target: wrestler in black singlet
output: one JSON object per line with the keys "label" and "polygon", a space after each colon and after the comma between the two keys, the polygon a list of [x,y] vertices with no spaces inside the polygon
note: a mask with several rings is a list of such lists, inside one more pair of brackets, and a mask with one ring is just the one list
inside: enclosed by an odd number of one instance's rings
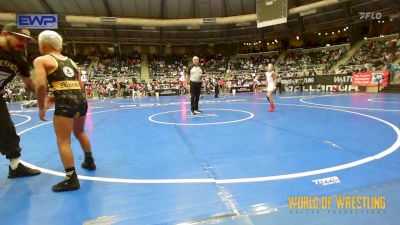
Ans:
{"label": "wrestler in black singlet", "polygon": [[57,61],[58,65],[57,69],[53,72],[47,76],[48,81],[53,91],[55,98],[55,115],[70,118],[77,118],[85,116],[87,112],[88,106],[86,96],[81,88],[78,78],[78,73],[79,73],[72,63],[71,59],[61,60],[51,55],[49,55]]}

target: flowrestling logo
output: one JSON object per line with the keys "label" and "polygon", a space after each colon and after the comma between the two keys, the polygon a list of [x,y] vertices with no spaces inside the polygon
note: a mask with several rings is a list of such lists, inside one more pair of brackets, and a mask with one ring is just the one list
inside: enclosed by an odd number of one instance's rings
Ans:
{"label": "flowrestling logo", "polygon": [[26,28],[27,29],[45,29],[43,28],[50,29],[58,29],[58,15],[56,14],[17,14],[17,27],[20,29]]}
{"label": "flowrestling logo", "polygon": [[380,12],[359,12],[360,18],[360,20],[378,20],[382,18],[382,13]]}

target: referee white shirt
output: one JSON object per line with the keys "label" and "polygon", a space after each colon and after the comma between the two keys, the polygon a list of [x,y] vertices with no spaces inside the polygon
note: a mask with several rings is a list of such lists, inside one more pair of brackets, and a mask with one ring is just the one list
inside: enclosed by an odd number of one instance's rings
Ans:
{"label": "referee white shirt", "polygon": [[190,77],[189,76],[190,81],[195,82],[202,82],[203,69],[199,66],[193,66],[195,65],[188,67],[188,73]]}

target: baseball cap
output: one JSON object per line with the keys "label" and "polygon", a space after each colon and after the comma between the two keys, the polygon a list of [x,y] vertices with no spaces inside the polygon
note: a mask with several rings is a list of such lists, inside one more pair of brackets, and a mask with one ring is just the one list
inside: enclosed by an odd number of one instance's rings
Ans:
{"label": "baseball cap", "polygon": [[28,39],[32,41],[35,41],[35,39],[31,37],[30,31],[27,29],[19,29],[15,23],[10,23],[3,26],[2,32],[8,32],[22,37]]}

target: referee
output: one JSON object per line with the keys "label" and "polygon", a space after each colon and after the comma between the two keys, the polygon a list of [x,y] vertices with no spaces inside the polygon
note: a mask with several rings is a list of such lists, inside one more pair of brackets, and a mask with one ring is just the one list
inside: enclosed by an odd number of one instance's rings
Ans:
{"label": "referee", "polygon": [[186,78],[186,83],[188,83],[190,79],[190,85],[191,105],[191,114],[193,115],[200,114],[203,112],[199,110],[199,105],[198,107],[201,92],[202,82],[202,76],[204,75],[204,71],[199,65],[199,59],[196,55],[193,58],[193,65],[190,66],[187,71]]}

